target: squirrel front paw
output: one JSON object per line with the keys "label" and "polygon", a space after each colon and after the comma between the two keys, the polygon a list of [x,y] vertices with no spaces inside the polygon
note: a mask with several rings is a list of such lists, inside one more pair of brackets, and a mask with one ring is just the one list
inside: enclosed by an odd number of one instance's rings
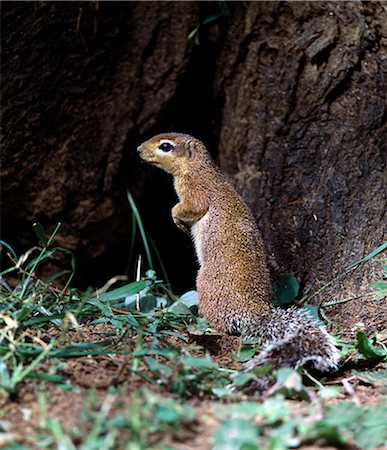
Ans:
{"label": "squirrel front paw", "polygon": [[190,234],[190,225],[187,221],[182,219],[183,216],[184,218],[184,210],[182,206],[182,203],[177,203],[172,209],[172,218],[177,227],[178,227],[184,232],[188,234]]}
{"label": "squirrel front paw", "polygon": [[190,228],[189,224],[176,217],[173,217],[173,220],[177,227],[181,229],[181,230],[187,234],[190,234]]}

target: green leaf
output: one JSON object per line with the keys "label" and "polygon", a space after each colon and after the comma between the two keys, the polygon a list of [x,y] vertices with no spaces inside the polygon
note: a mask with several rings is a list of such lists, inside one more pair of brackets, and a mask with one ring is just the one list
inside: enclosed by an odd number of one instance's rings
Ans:
{"label": "green leaf", "polygon": [[361,449],[371,449],[383,445],[387,440],[387,407],[381,406],[377,406],[366,410],[361,424],[355,432],[355,441]]}
{"label": "green leaf", "polygon": [[1,273],[0,276],[0,285],[4,287],[8,292],[8,293],[12,293],[13,291],[13,290],[6,281],[2,278]]}
{"label": "green leaf", "polygon": [[192,315],[194,311],[189,308],[199,305],[198,304],[198,296],[197,291],[191,290],[182,295],[178,300],[173,303],[166,309],[172,312],[177,315]]}
{"label": "green leaf", "polygon": [[[139,303],[140,311],[146,313],[151,312],[155,310],[155,308],[159,306],[159,303],[158,298],[152,295],[145,295],[140,297]],[[130,310],[137,310],[136,305],[137,299],[135,298],[130,302],[125,301],[125,307]],[[130,297],[134,297],[136,296],[132,296]]]}
{"label": "green leaf", "polygon": [[214,333],[208,333],[209,327],[208,323],[205,318],[198,317],[195,323],[189,325],[187,328],[188,333],[193,335],[197,335],[214,334]]}
{"label": "green leaf", "polygon": [[35,325],[40,323],[51,322],[58,326],[61,326],[62,321],[57,319],[63,319],[65,315],[64,313],[60,314],[51,314],[42,307],[42,308],[40,312],[44,312],[45,316],[39,316],[29,320],[23,320],[21,324],[20,325],[21,328],[26,328],[32,325]]}
{"label": "green leaf", "polygon": [[298,295],[299,288],[299,284],[296,278],[289,274],[284,274],[279,277],[278,283],[274,284],[274,288],[275,304],[281,306],[291,304]]}
{"label": "green leaf", "polygon": [[190,406],[186,404],[182,404],[175,400],[171,398],[163,398],[162,401],[157,404],[155,413],[155,417],[161,422],[180,424],[181,423],[188,423],[195,419],[195,409]]}
{"label": "green leaf", "polygon": [[375,300],[382,300],[387,297],[387,282],[381,281],[378,282],[370,283],[370,287],[371,287],[377,291],[375,294]]}
{"label": "green leaf", "polygon": [[105,302],[109,302],[113,301],[122,300],[131,295],[138,293],[146,287],[151,285],[150,281],[140,280],[125,285],[111,291],[105,293],[99,296],[99,300]]}
{"label": "green leaf", "polygon": [[229,388],[225,387],[213,387],[211,390],[214,395],[219,398],[222,399],[233,395],[233,393]]}
{"label": "green leaf", "polygon": [[[306,434],[310,438],[313,432],[317,434],[315,438],[320,437],[324,437],[331,441],[337,440],[339,442],[343,443],[347,441],[345,438],[348,434],[353,437],[356,443],[363,449],[374,448],[384,443],[387,439],[387,422],[385,419],[387,415],[387,408],[383,406],[371,407],[365,409],[350,402],[341,402],[328,406],[325,418],[313,426],[314,429],[307,433],[301,429],[301,433]],[[325,431],[325,437],[320,431]],[[303,423],[302,428],[307,428]],[[329,429],[331,434],[326,434]]]}
{"label": "green leaf", "polygon": [[237,387],[241,387],[252,381],[256,378],[256,375],[254,373],[248,372],[241,372],[243,373],[238,373],[237,375],[232,377],[234,385]]}
{"label": "green leaf", "polygon": [[226,413],[228,417],[242,417],[246,419],[252,419],[257,416],[262,414],[262,405],[258,403],[252,402],[244,402],[240,403],[237,403],[229,406],[225,412],[224,409],[224,405],[222,405],[222,414]]}
{"label": "green leaf", "polygon": [[5,363],[1,358],[0,361],[0,387],[4,388],[10,385],[11,377],[8,369],[6,364]]}
{"label": "green leaf", "polygon": [[381,290],[387,290],[387,282],[381,281],[379,282],[370,283],[370,286],[376,289]]}
{"label": "green leaf", "polygon": [[30,261],[25,267],[25,271],[30,271],[31,269],[31,273],[33,273],[38,265],[43,261],[46,259],[51,258],[56,252],[56,250],[57,249],[53,248],[48,250],[46,249],[37,256]]}
{"label": "green leaf", "polygon": [[177,301],[175,302],[167,309],[177,315],[188,315],[192,316],[192,313],[190,309],[183,303],[179,301]]}
{"label": "green leaf", "polygon": [[238,358],[239,362],[244,362],[248,361],[255,355],[257,350],[256,346],[249,344],[243,344],[239,352]]}
{"label": "green leaf", "polygon": [[64,358],[69,357],[77,357],[81,356],[94,355],[116,353],[120,353],[113,351],[108,347],[111,345],[111,341],[100,341],[102,342],[90,343],[80,343],[59,348],[51,352],[52,356]]}
{"label": "green leaf", "polygon": [[[32,362],[26,367],[21,364],[17,366],[10,377],[6,386],[1,386],[9,392],[14,392],[17,384],[21,382],[24,378],[28,377],[31,373],[39,364],[51,351],[56,341],[51,341],[46,348],[40,348],[40,352]],[[2,377],[4,381],[4,376],[2,373]]]}
{"label": "green leaf", "polygon": [[299,447],[300,443],[300,438],[295,436],[296,434],[296,430],[297,420],[290,418],[278,426],[270,428],[270,436],[268,444],[268,450],[287,450],[291,448]]}
{"label": "green leaf", "polygon": [[183,362],[186,367],[198,369],[206,369],[219,367],[216,364],[209,355],[205,357],[196,357],[198,358],[190,357],[184,357]]}
{"label": "green leaf", "polygon": [[333,404],[328,407],[326,416],[324,419],[324,423],[328,425],[337,427],[342,430],[351,429],[358,426],[358,424],[361,419],[363,413],[362,409],[358,406],[350,402],[341,402],[339,403]]}
{"label": "green leaf", "polygon": [[214,437],[215,442],[212,450],[257,450],[258,446],[259,428],[250,421],[240,417],[232,417],[221,424],[215,432]]}
{"label": "green leaf", "polygon": [[361,331],[356,334],[357,342],[356,347],[361,354],[370,359],[382,357],[387,355],[387,350],[374,346],[364,332]]}
{"label": "green leaf", "polygon": [[277,380],[281,385],[290,390],[298,392],[302,391],[304,388],[301,375],[293,369],[289,368],[282,368],[277,370]]}
{"label": "green leaf", "polygon": [[323,420],[316,423],[302,422],[299,423],[299,432],[302,437],[307,441],[314,441],[321,440],[325,442],[336,446],[339,448],[341,448],[348,443],[346,438],[335,425],[328,425]]}
{"label": "green leaf", "polygon": [[376,372],[367,371],[361,372],[356,370],[352,370],[352,374],[358,379],[366,383],[376,386],[384,387],[387,388],[387,371],[385,368],[384,370],[380,370]]}
{"label": "green leaf", "polygon": [[169,377],[172,373],[172,368],[162,363],[158,360],[155,358],[148,357],[144,359],[150,371],[156,374],[161,374],[164,378]]}
{"label": "green leaf", "polygon": [[268,422],[271,424],[277,423],[280,419],[284,419],[290,415],[290,411],[289,407],[285,405],[284,400],[284,395],[277,395],[273,397],[270,397],[261,405],[262,409],[262,415],[267,418]]}
{"label": "green leaf", "polygon": [[200,43],[198,35],[199,33],[199,27],[197,27],[194,29],[188,34],[187,39],[191,41],[196,45],[199,45]]}
{"label": "green leaf", "polygon": [[268,374],[273,370],[274,366],[273,364],[266,364],[258,366],[257,366],[253,368],[251,372],[255,375],[255,376],[260,377],[264,376]]}
{"label": "green leaf", "polygon": [[307,311],[308,315],[312,317],[314,320],[322,325],[324,325],[324,322],[320,319],[317,307],[309,304],[306,304],[302,309],[306,311]]}
{"label": "green leaf", "polygon": [[319,389],[318,394],[321,399],[330,399],[336,397],[340,392],[340,387],[338,386],[323,386]]}
{"label": "green leaf", "polygon": [[193,306],[197,306],[199,302],[198,299],[198,295],[197,291],[193,290],[189,291],[187,291],[187,292],[180,296],[179,301],[189,308]]}

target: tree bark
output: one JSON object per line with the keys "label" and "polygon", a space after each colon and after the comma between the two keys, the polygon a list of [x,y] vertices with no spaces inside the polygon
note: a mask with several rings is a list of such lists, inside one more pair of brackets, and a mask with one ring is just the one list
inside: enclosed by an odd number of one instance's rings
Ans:
{"label": "tree bark", "polygon": [[[386,237],[385,155],[381,153],[385,140],[385,100],[386,84],[382,69],[386,67],[386,6],[377,2],[251,2],[237,8],[220,57],[214,85],[218,96],[223,98],[219,145],[220,165],[233,178],[236,186],[253,210],[260,225],[276,272],[292,272],[301,280],[304,290],[314,290],[344,272],[345,268],[382,244]],[[381,277],[380,264],[370,264],[366,269],[336,285],[336,293],[324,291],[324,295],[336,298],[359,294],[374,276]]]}
{"label": "tree bark", "polygon": [[[159,131],[174,130],[192,133],[208,143],[219,163],[254,212],[266,242],[273,275],[290,272],[297,276],[304,291],[312,290],[341,273],[347,265],[362,258],[385,240],[386,199],[385,164],[382,149],[385,138],[385,117],[386,11],[383,2],[228,2],[232,19],[219,10],[219,2],[10,2],[2,5],[3,29],[3,170],[2,176],[4,235],[24,248],[31,239],[27,232],[32,221],[40,220],[52,226],[58,220],[64,221],[60,236],[62,245],[79,251],[81,271],[88,282],[96,283],[124,269],[130,233],[130,211],[125,198],[125,186],[130,187],[178,289],[192,287],[194,276],[193,254],[187,250],[189,243],[173,227],[168,212],[175,200],[169,180],[139,163],[134,149],[140,141]],[[361,292],[378,273],[377,265],[371,265],[339,286],[338,296]],[[187,36],[198,26],[199,45],[194,46]],[[216,14],[220,17],[206,25],[205,19]]]}
{"label": "tree bark", "polygon": [[163,112],[176,93],[181,76],[186,72],[190,60],[191,46],[187,36],[198,23],[196,3],[162,2],[10,2],[2,4],[2,99],[3,112],[2,156],[2,235],[22,250],[35,242],[31,233],[33,221],[40,221],[51,230],[59,220],[63,223],[58,238],[60,244],[75,251],[79,259],[78,272],[89,282],[99,285],[104,279],[124,270],[129,246],[130,226],[130,211],[125,192],[127,186],[141,196],[141,185],[144,180],[134,162],[136,143],[151,132],[163,116]]}

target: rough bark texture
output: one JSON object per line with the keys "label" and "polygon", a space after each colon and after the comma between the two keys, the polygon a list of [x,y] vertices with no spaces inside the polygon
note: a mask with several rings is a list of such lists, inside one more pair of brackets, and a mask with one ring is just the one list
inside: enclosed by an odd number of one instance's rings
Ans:
{"label": "rough bark texture", "polygon": [[[265,239],[274,273],[293,272],[305,287],[331,279],[347,265],[381,244],[385,238],[386,200],[383,151],[386,83],[382,71],[386,64],[386,8],[382,2],[238,2],[230,4],[231,22],[221,16],[216,23],[200,26],[200,45],[195,47],[186,37],[204,18],[218,12],[217,2],[102,2],[90,3],[54,2],[42,3],[10,2],[2,5],[3,150],[2,199],[3,234],[12,242],[27,246],[29,224],[36,219],[51,225],[62,219],[61,244],[79,251],[81,269],[87,281],[102,285],[102,278],[124,270],[130,231],[130,211],[125,198],[125,184],[135,193],[145,220],[179,288],[192,285],[194,265],[187,240],[172,228],[168,210],[174,201],[172,190],[164,175],[138,165],[134,145],[155,132],[173,130],[194,133],[219,152],[215,155],[254,212]],[[355,291],[370,278],[369,272],[353,277],[345,289]]]}
{"label": "rough bark texture", "polygon": [[215,74],[216,93],[224,95],[219,150],[221,165],[235,180],[235,184],[255,212],[269,248],[278,264],[279,272],[290,271],[297,274],[307,284],[320,280],[326,281],[382,243],[386,236],[386,194],[383,179],[385,164],[382,149],[385,138],[385,101],[386,83],[382,73],[386,63],[385,30],[381,28],[386,22],[385,5],[377,3],[340,2],[272,3],[251,2],[245,7],[235,8],[234,25],[230,28],[220,59],[220,74]]}
{"label": "rough bark texture", "polygon": [[196,4],[145,2],[11,2],[2,5],[2,38],[3,120],[2,205],[3,233],[14,244],[31,245],[32,236],[26,235],[36,219],[51,227],[60,219],[63,223],[59,237],[62,245],[77,251],[80,261],[79,268],[93,283],[100,284],[100,276],[111,276],[116,271],[123,271],[129,242],[130,212],[125,193],[126,184],[140,193],[142,179],[135,179],[135,168],[131,167],[136,142],[154,127],[161,118],[164,110],[176,93],[180,77],[187,69],[191,51],[187,35],[198,23]]}

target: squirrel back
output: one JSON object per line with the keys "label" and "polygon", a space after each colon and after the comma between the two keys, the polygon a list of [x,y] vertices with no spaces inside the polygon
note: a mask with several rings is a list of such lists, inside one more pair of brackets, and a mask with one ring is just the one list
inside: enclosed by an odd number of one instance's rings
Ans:
{"label": "squirrel back", "polygon": [[319,370],[328,370],[337,366],[338,353],[329,334],[316,321],[295,309],[282,310],[274,307],[271,302],[272,291],[262,238],[250,210],[213,162],[203,143],[191,136],[177,133],[166,133],[155,136],[138,147],[140,155],[143,159],[173,175],[175,189],[180,201],[172,210],[172,217],[176,225],[192,237],[200,266],[197,278],[197,286],[200,310],[212,326],[223,332],[248,337],[258,337],[268,345],[248,366],[270,362],[278,366],[298,367],[309,361]]}

